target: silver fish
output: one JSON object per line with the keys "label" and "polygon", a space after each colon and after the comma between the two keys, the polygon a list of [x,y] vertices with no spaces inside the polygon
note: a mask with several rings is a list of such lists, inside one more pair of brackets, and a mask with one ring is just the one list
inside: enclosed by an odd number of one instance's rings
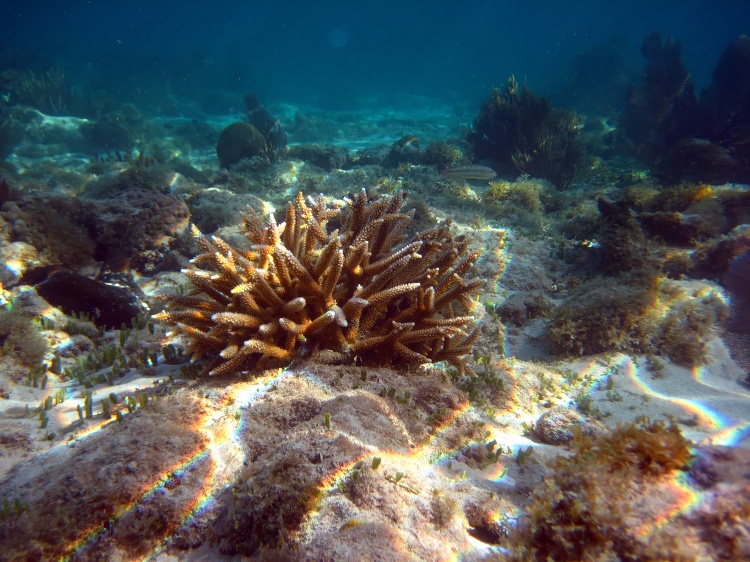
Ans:
{"label": "silver fish", "polygon": [[458,180],[469,180],[473,179],[478,180],[489,180],[497,176],[495,171],[487,166],[477,165],[467,165],[443,170],[441,173],[442,176],[449,179]]}

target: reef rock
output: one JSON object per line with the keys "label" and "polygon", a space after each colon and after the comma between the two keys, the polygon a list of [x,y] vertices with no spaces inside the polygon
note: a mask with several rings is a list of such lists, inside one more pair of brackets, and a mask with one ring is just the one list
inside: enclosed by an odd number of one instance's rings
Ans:
{"label": "reef rock", "polygon": [[222,168],[228,168],[245,158],[262,155],[264,150],[264,141],[262,135],[252,124],[243,122],[237,122],[231,124],[224,129],[219,137],[216,147],[216,151],[220,164]]}
{"label": "reef rock", "polygon": [[71,271],[57,270],[36,286],[37,293],[52,305],[62,308],[67,314],[76,313],[85,313],[92,318],[94,323],[98,326],[103,326],[111,329],[118,328],[123,324],[130,325],[132,320],[145,310],[132,292],[128,289],[95,280]]}
{"label": "reef rock", "polygon": [[534,427],[533,433],[542,443],[553,445],[559,445],[572,441],[575,435],[574,432],[578,427],[582,435],[592,436],[606,431],[602,425],[592,421],[588,421],[579,414],[574,411],[561,407],[557,407],[546,412],[539,418]]}
{"label": "reef rock", "polygon": [[40,263],[60,265],[75,270],[94,265],[95,260],[118,269],[129,266],[142,271],[151,270],[168,253],[170,245],[182,234],[189,222],[190,211],[182,199],[156,191],[130,190],[110,199],[96,201],[51,194],[35,194],[4,205],[3,217],[12,224],[12,239],[30,244],[40,250]]}

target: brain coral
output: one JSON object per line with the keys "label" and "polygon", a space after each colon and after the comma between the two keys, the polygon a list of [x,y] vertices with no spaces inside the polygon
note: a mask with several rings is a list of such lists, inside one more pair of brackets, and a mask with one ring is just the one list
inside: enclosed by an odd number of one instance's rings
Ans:
{"label": "brain coral", "polygon": [[466,367],[462,359],[479,335],[476,327],[470,329],[472,298],[482,281],[465,279],[479,252],[468,253],[467,242],[449,234],[450,222],[422,232],[407,241],[404,233],[412,220],[414,212],[402,213],[403,195],[368,202],[364,189],[343,207],[328,204],[322,196],[306,201],[301,193],[287,206],[285,222],[277,224],[272,214],[265,222],[250,208],[244,216],[243,233],[249,243],[248,250],[237,249],[218,237],[207,238],[194,228],[202,253],[192,260],[194,267],[184,270],[194,288],[186,295],[166,296],[167,308],[155,317],[173,328],[173,336],[184,336],[194,359],[208,360],[204,371],[214,375],[290,362],[293,358],[311,355],[330,362],[354,362],[368,364],[419,364],[446,360],[463,371]]}

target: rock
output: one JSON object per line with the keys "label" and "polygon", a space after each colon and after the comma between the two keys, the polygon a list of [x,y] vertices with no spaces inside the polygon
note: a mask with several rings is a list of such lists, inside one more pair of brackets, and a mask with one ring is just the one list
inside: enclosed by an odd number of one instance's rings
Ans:
{"label": "rock", "polygon": [[343,168],[352,161],[346,148],[327,144],[308,144],[306,145],[297,145],[290,148],[289,153],[289,158],[296,158],[319,167],[328,172]]}
{"label": "rock", "polygon": [[0,258],[5,266],[0,271],[0,283],[4,286],[11,286],[17,284],[27,269],[37,261],[37,252],[36,248],[24,242],[14,242],[9,244],[0,246]]}
{"label": "rock", "polygon": [[185,531],[180,531],[180,533],[171,540],[171,545],[180,550],[188,550],[196,548],[202,545],[202,540],[198,534],[194,529],[190,528]]}
{"label": "rock", "polygon": [[520,327],[524,326],[531,319],[546,315],[553,307],[550,301],[542,293],[527,293],[519,292],[513,294],[500,305],[496,307],[496,313],[504,323]]}
{"label": "rock", "polygon": [[191,218],[193,223],[205,234],[213,233],[222,227],[236,225],[242,222],[242,213],[250,206],[254,211],[263,213],[264,203],[257,195],[242,193],[234,193],[229,190],[212,187],[202,191],[190,199],[190,203],[192,214]]}
{"label": "rock", "polygon": [[615,274],[638,268],[645,265],[647,255],[646,240],[640,226],[624,201],[611,201],[601,196],[598,201],[598,206],[601,216],[599,220],[599,236],[602,267],[607,273]]}
{"label": "rock", "polygon": [[87,216],[87,222],[97,244],[97,248],[94,257],[99,261],[108,261],[117,255],[123,260],[131,260],[134,267],[147,271],[167,253],[170,243],[181,235],[189,225],[190,211],[182,199],[156,191],[138,190],[130,190],[108,200],[94,203]]}
{"label": "rock", "polygon": [[222,537],[219,542],[219,553],[226,555],[233,555],[237,554],[238,550],[236,546],[230,539],[226,537]]}
{"label": "rock", "polygon": [[709,239],[717,234],[717,223],[707,220],[699,214],[685,214],[677,212],[645,212],[640,214],[638,218],[644,228],[650,236],[657,236],[669,243],[681,245],[690,245],[702,240]]}
{"label": "rock", "polygon": [[53,194],[35,194],[3,205],[3,218],[12,224],[13,239],[23,241],[43,251],[38,260],[43,263],[61,265],[68,269],[75,270],[93,265],[93,261],[106,262],[107,266],[116,271],[124,269],[123,263],[142,272],[151,271],[160,260],[169,253],[169,246],[186,230],[190,217],[190,211],[182,199],[153,190],[140,190],[134,189],[105,200],[90,200]]}
{"label": "rock", "polygon": [[592,435],[601,430],[599,425],[592,421],[588,421],[578,413],[561,407],[556,407],[542,415],[536,423],[533,432],[536,437],[545,444],[554,445],[558,445],[570,442],[574,438],[573,428],[580,427],[584,435]]}
{"label": "rock", "polygon": [[103,326],[111,329],[118,328],[123,324],[130,325],[132,320],[145,309],[130,290],[98,281],[68,270],[56,270],[48,278],[36,286],[37,293],[54,306],[60,307],[68,314],[75,312],[88,314],[97,326]]}
{"label": "rock", "polygon": [[371,147],[367,147],[357,151],[353,158],[353,163],[357,166],[365,166],[369,165],[382,166],[390,151],[390,146],[382,145]]}
{"label": "rock", "polygon": [[228,168],[235,164],[244,158],[261,155],[264,153],[265,142],[261,134],[254,126],[249,123],[243,122],[237,122],[231,124],[224,129],[220,135],[216,147],[216,151],[220,164],[222,168]]}

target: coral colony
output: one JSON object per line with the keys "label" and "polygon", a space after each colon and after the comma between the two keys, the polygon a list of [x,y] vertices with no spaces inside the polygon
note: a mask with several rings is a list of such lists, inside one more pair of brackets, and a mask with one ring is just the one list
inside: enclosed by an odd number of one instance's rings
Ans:
{"label": "coral colony", "polygon": [[[251,208],[244,218],[243,233],[250,245],[245,252],[214,236],[210,240],[194,230],[203,253],[192,260],[196,268],[184,270],[196,288],[190,295],[168,297],[169,309],[154,316],[187,337],[194,359],[208,358],[207,372],[215,375],[272,364],[274,359],[283,363],[310,353],[327,361],[416,365],[445,360],[464,370],[466,366],[462,358],[469,353],[478,333],[469,312],[482,281],[465,279],[479,252],[467,252],[467,241],[455,239],[449,232],[450,223],[424,231],[405,242],[405,232],[415,213],[402,213],[403,198],[400,194],[368,203],[364,189],[343,209],[327,205],[322,195],[307,204],[301,192],[287,207],[285,221],[278,226],[271,214],[265,224]],[[341,227],[328,233],[329,223],[336,221]]]}

